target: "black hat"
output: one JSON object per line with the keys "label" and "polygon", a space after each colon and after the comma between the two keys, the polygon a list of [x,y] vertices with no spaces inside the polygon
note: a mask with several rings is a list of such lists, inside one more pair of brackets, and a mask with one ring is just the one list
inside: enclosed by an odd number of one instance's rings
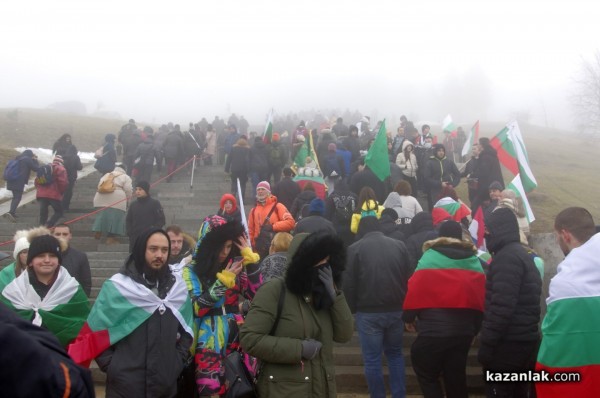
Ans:
{"label": "black hat", "polygon": [[138,188],[138,187],[142,189],[143,189],[148,195],[150,191],[150,185],[147,181],[141,180],[136,183],[135,187]]}
{"label": "black hat", "polygon": [[32,239],[29,248],[27,259],[27,264],[29,265],[35,257],[41,254],[48,253],[55,254],[58,258],[59,264],[62,263],[61,245],[59,241],[54,237],[50,235],[41,235]]}
{"label": "black hat", "polygon": [[463,234],[462,228],[458,222],[451,220],[449,220],[442,223],[439,229],[439,237],[446,237],[453,238],[458,240],[462,240],[462,232]]}
{"label": "black hat", "polygon": [[497,181],[494,181],[490,184],[489,189],[490,190],[498,190],[502,191],[504,189],[501,183]]}

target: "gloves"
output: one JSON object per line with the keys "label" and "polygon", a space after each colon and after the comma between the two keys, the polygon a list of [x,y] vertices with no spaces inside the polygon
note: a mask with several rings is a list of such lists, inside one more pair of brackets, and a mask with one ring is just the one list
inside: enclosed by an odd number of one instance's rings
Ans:
{"label": "gloves", "polygon": [[322,346],[322,343],[316,340],[312,339],[306,339],[301,342],[302,348],[302,359],[311,360],[315,358],[318,354]]}
{"label": "gloves", "polygon": [[319,268],[318,272],[318,276],[325,288],[327,293],[334,302],[337,294],[334,284],[331,266],[326,266]]}
{"label": "gloves", "polygon": [[256,253],[254,253],[250,247],[244,247],[241,251],[241,255],[244,257],[243,264],[245,266],[249,264],[259,263],[260,259],[260,256]]}
{"label": "gloves", "polygon": [[227,270],[224,270],[216,274],[217,277],[220,282],[229,289],[235,286],[235,282],[236,276],[235,274]]}
{"label": "gloves", "polygon": [[271,224],[268,222],[266,223],[262,226],[262,230],[263,229],[267,232],[273,232],[273,228],[272,224]]}

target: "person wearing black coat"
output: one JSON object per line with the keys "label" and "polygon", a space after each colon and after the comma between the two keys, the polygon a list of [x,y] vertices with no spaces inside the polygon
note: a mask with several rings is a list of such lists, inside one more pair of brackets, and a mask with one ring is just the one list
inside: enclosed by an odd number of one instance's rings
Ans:
{"label": "person wearing black coat", "polygon": [[429,159],[426,164],[424,179],[428,188],[429,209],[431,210],[435,202],[439,199],[438,197],[443,187],[449,185],[454,188],[460,183],[461,175],[455,163],[446,157],[446,151],[444,145],[440,144],[435,144],[432,149],[433,154]]}
{"label": "person wearing black coat", "polygon": [[117,154],[115,148],[115,144],[116,136],[113,134],[106,134],[104,140],[104,144],[102,148],[102,156],[95,158],[97,159],[94,165],[94,168],[103,175],[111,172],[114,170],[117,159]]}
{"label": "person wearing black coat", "polygon": [[[169,133],[166,138],[163,145],[163,150],[164,156],[167,166],[167,175],[170,175],[176,170],[178,163],[184,156],[183,139],[181,132],[179,128]],[[171,177],[167,177],[167,182],[171,181]],[[180,127],[177,124],[176,127]]]}
{"label": "person wearing black coat", "polygon": [[433,227],[433,221],[431,213],[423,211],[415,215],[411,221],[412,234],[407,238],[405,242],[409,255],[409,259],[411,268],[411,272],[414,271],[423,254],[422,246],[425,242],[437,238],[438,234]]}
{"label": "person wearing black coat", "polygon": [[303,217],[308,215],[308,208],[312,200],[317,197],[312,183],[308,182],[294,200],[290,209],[288,209],[293,217],[297,221]]}
{"label": "person wearing black coat", "polygon": [[144,181],[140,181],[136,183],[134,195],[138,198],[130,204],[126,217],[126,232],[129,237],[129,245],[130,253],[133,248],[135,241],[140,234],[149,228],[154,227],[160,228],[165,225],[165,217],[161,203],[150,196],[150,186],[148,182]]}
{"label": "person wearing black coat", "polygon": [[351,152],[351,162],[357,161],[360,157],[360,141],[358,135],[358,128],[355,126],[350,126],[349,133],[350,135],[344,139],[344,145],[347,149],[347,150]]}
{"label": "person wearing black coat", "polygon": [[480,151],[476,162],[474,166],[473,175],[478,181],[477,188],[471,207],[472,214],[475,214],[476,210],[484,201],[489,200],[489,188],[492,183],[496,181],[500,183],[503,191],[504,187],[504,182],[499,161],[496,150],[491,146],[487,137],[483,137],[479,139],[479,147]]}
{"label": "person wearing black coat", "polygon": [[[540,317],[540,298],[542,286],[542,280],[533,258],[520,242],[519,227],[515,214],[509,208],[500,208],[492,213],[486,223],[485,241],[492,258],[486,277],[486,288],[484,318],[480,335],[479,361],[485,370],[504,372],[523,372],[534,369],[540,337],[539,325]],[[525,396],[530,386],[526,383],[500,383],[488,382],[485,386],[488,397],[493,391],[500,396]]]}
{"label": "person wearing black coat", "polygon": [[379,224],[382,232],[387,236],[404,242],[405,238],[405,234],[404,233],[405,229],[410,228],[410,224],[404,224],[398,223],[399,219],[398,214],[395,210],[390,208],[387,208],[382,211],[381,216],[379,220]]}
{"label": "person wearing black coat", "polygon": [[32,171],[37,172],[39,167],[37,156],[35,156],[31,150],[27,149],[21,154],[15,157],[19,164],[19,178],[13,181],[7,181],[7,190],[11,191],[13,196],[11,201],[9,213],[7,213],[7,216],[11,221],[16,222],[17,217],[16,210],[22,198],[25,186],[29,181],[30,175]]}
{"label": "person wearing black coat", "polygon": [[331,222],[324,217],[325,211],[325,206],[323,201],[319,198],[315,198],[310,202],[309,209],[309,214],[307,217],[303,217],[296,225],[294,229],[294,234],[303,233],[311,233],[321,231],[326,231],[333,235],[336,235],[336,230]]}
{"label": "person wearing black coat", "polygon": [[136,128],[126,140],[123,144],[123,164],[125,165],[127,174],[132,177],[133,168],[136,157],[136,151],[142,140],[140,132]]}
{"label": "person wearing black coat", "polygon": [[355,211],[358,204],[358,199],[357,195],[350,191],[349,187],[344,180],[336,182],[334,190],[327,198],[325,202],[325,217],[331,221],[336,229],[338,236],[340,236],[346,245],[349,246],[354,240],[354,235],[350,229],[352,215]]}
{"label": "person wearing black coat", "polygon": [[94,387],[90,371],[76,365],[53,334],[46,329],[36,326],[22,318],[3,304],[0,304],[0,367],[2,371],[0,375],[0,384],[2,396],[16,398],[43,397],[58,397],[91,398],[95,396]]}
{"label": "person wearing black coat", "polygon": [[[255,137],[254,144],[250,150],[249,168],[252,186],[252,192],[256,192],[256,187],[260,181],[264,181],[268,179],[269,172],[268,153],[266,145],[261,137]],[[276,195],[281,203],[282,201],[278,194]]]}
{"label": "person wearing black coat", "polygon": [[151,135],[147,135],[136,149],[134,157],[134,169],[133,173],[136,181],[151,181],[151,176],[153,168],[155,156],[154,137]]}
{"label": "person wearing black coat", "polygon": [[73,189],[77,179],[77,171],[82,170],[82,166],[81,161],[78,155],[78,151],[76,147],[72,142],[72,138],[70,134],[63,134],[54,144],[52,149],[55,154],[61,156],[63,159],[63,164],[67,172],[68,185],[64,193],[63,192],[62,206],[64,212],[69,211],[70,203],[73,193]]}
{"label": "person wearing black coat", "polygon": [[365,186],[371,187],[375,193],[378,202],[383,203],[388,195],[385,184],[373,173],[368,166],[364,165],[364,159],[358,167],[358,171],[351,177],[350,186],[351,191],[358,195]]}
{"label": "person wearing black coat", "polygon": [[277,197],[279,203],[282,203],[289,211],[293,204],[295,198],[300,194],[301,190],[300,186],[297,182],[293,181],[292,176],[293,172],[291,168],[285,167],[283,170],[283,178],[275,185],[273,189],[272,194]]}
{"label": "person wearing black coat", "polygon": [[240,137],[231,149],[231,151],[227,157],[225,167],[225,172],[230,173],[231,185],[231,193],[236,194],[238,190],[237,185],[237,179],[240,179],[241,194],[242,200],[244,199],[246,186],[248,178],[248,174],[250,158],[250,148],[247,141],[244,137]]}

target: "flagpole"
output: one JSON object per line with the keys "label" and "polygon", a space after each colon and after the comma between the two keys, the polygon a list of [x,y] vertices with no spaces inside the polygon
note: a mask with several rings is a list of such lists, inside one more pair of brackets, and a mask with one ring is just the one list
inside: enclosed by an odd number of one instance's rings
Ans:
{"label": "flagpole", "polygon": [[250,237],[249,232],[247,220],[245,213],[244,203],[243,202],[243,198],[241,194],[241,186],[239,178],[237,178],[237,187],[238,199],[240,210],[242,222],[243,225],[246,233],[248,237],[248,243],[251,248],[251,242],[249,238]]}

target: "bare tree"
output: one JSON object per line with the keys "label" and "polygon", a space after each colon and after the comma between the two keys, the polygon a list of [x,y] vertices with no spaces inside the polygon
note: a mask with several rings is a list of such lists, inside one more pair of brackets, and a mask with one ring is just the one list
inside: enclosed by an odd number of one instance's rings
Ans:
{"label": "bare tree", "polygon": [[574,91],[570,98],[570,101],[576,118],[577,125],[583,126],[586,131],[595,139],[600,136],[600,51],[597,49],[592,60],[582,60],[581,69],[579,75],[574,78]]}

